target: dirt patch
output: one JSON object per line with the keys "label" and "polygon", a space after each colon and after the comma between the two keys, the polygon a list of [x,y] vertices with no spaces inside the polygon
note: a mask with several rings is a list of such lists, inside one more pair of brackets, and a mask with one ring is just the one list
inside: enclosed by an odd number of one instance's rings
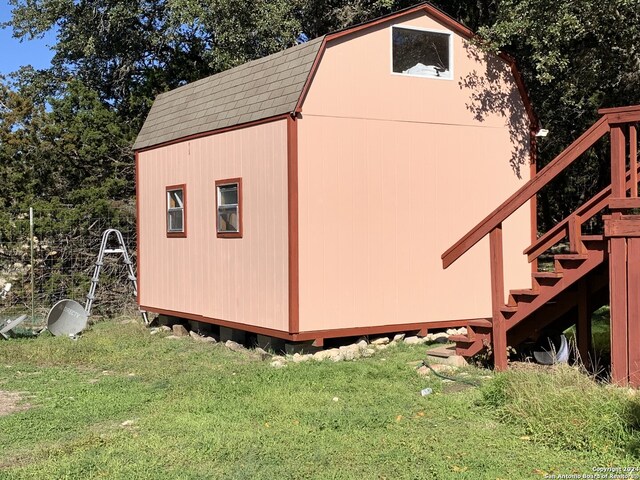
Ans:
{"label": "dirt patch", "polygon": [[0,390],[0,416],[3,416],[22,411],[26,410],[30,408],[30,404],[23,402],[24,397],[22,392],[16,392],[6,391]]}

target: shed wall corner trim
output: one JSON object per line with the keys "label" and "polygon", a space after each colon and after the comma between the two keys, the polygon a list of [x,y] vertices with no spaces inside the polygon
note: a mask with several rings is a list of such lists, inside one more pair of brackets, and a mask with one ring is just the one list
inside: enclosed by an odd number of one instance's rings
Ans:
{"label": "shed wall corner trim", "polygon": [[298,243],[299,239],[298,234],[298,126],[295,115],[287,117],[287,164],[288,186],[288,261],[289,319],[289,333],[294,334],[299,332],[299,247]]}

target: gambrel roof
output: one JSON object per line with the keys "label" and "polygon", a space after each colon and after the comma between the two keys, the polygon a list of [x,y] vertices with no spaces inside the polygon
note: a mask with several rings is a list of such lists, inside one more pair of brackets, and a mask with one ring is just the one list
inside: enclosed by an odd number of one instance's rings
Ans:
{"label": "gambrel roof", "polygon": [[294,111],[303,91],[324,37],[320,37],[308,42],[250,62],[161,94],[156,99],[138,136],[133,147],[136,150],[178,139],[183,137],[263,119]]}
{"label": "gambrel roof", "polygon": [[[156,99],[133,146],[134,151],[144,149],[190,137],[218,131],[300,111],[302,102],[326,45],[333,40],[409,14],[421,11],[464,38],[472,39],[475,35],[469,29],[429,3],[425,2],[312,40],[180,87],[159,95]],[[538,124],[521,77],[512,58],[500,52],[500,57],[510,65],[513,74],[532,126]]]}

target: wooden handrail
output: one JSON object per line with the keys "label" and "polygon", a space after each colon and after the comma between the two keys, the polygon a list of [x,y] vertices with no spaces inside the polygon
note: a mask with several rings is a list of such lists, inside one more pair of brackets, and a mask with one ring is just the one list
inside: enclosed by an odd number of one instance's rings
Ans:
{"label": "wooden handrail", "polygon": [[448,267],[505,220],[541,190],[545,186],[569,166],[598,140],[609,131],[609,119],[607,114],[601,118],[595,123],[567,148],[509,198],[446,251],[442,254],[443,268]]}
{"label": "wooden handrail", "polygon": [[[609,201],[611,196],[611,185],[609,185],[599,192],[581,206],[576,209],[573,213],[557,224],[524,250],[523,253],[528,256],[528,261],[531,262],[537,258],[544,252],[567,236],[567,229],[571,218],[576,216],[581,218],[583,223],[591,218],[596,214],[609,205]],[[628,190],[633,188],[634,180],[633,171],[631,168],[626,175],[626,187]],[[637,180],[638,165],[636,165],[636,186]]]}
{"label": "wooden handrail", "polygon": [[523,253],[528,256],[528,261],[531,262],[537,258],[551,247],[567,236],[567,229],[569,224],[573,218],[580,217],[583,222],[588,220],[608,205],[608,201],[611,194],[611,187],[608,186],[593,197],[574,212],[556,225],[550,230],[540,237],[531,245],[525,249]]}

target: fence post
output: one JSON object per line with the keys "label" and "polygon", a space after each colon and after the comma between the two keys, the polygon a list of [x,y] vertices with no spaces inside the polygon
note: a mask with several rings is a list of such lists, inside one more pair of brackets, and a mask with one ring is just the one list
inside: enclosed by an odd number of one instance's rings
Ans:
{"label": "fence post", "polygon": [[29,220],[30,242],[30,247],[31,283],[31,321],[33,325],[35,322],[35,289],[34,266],[34,220],[33,207],[29,207]]}

